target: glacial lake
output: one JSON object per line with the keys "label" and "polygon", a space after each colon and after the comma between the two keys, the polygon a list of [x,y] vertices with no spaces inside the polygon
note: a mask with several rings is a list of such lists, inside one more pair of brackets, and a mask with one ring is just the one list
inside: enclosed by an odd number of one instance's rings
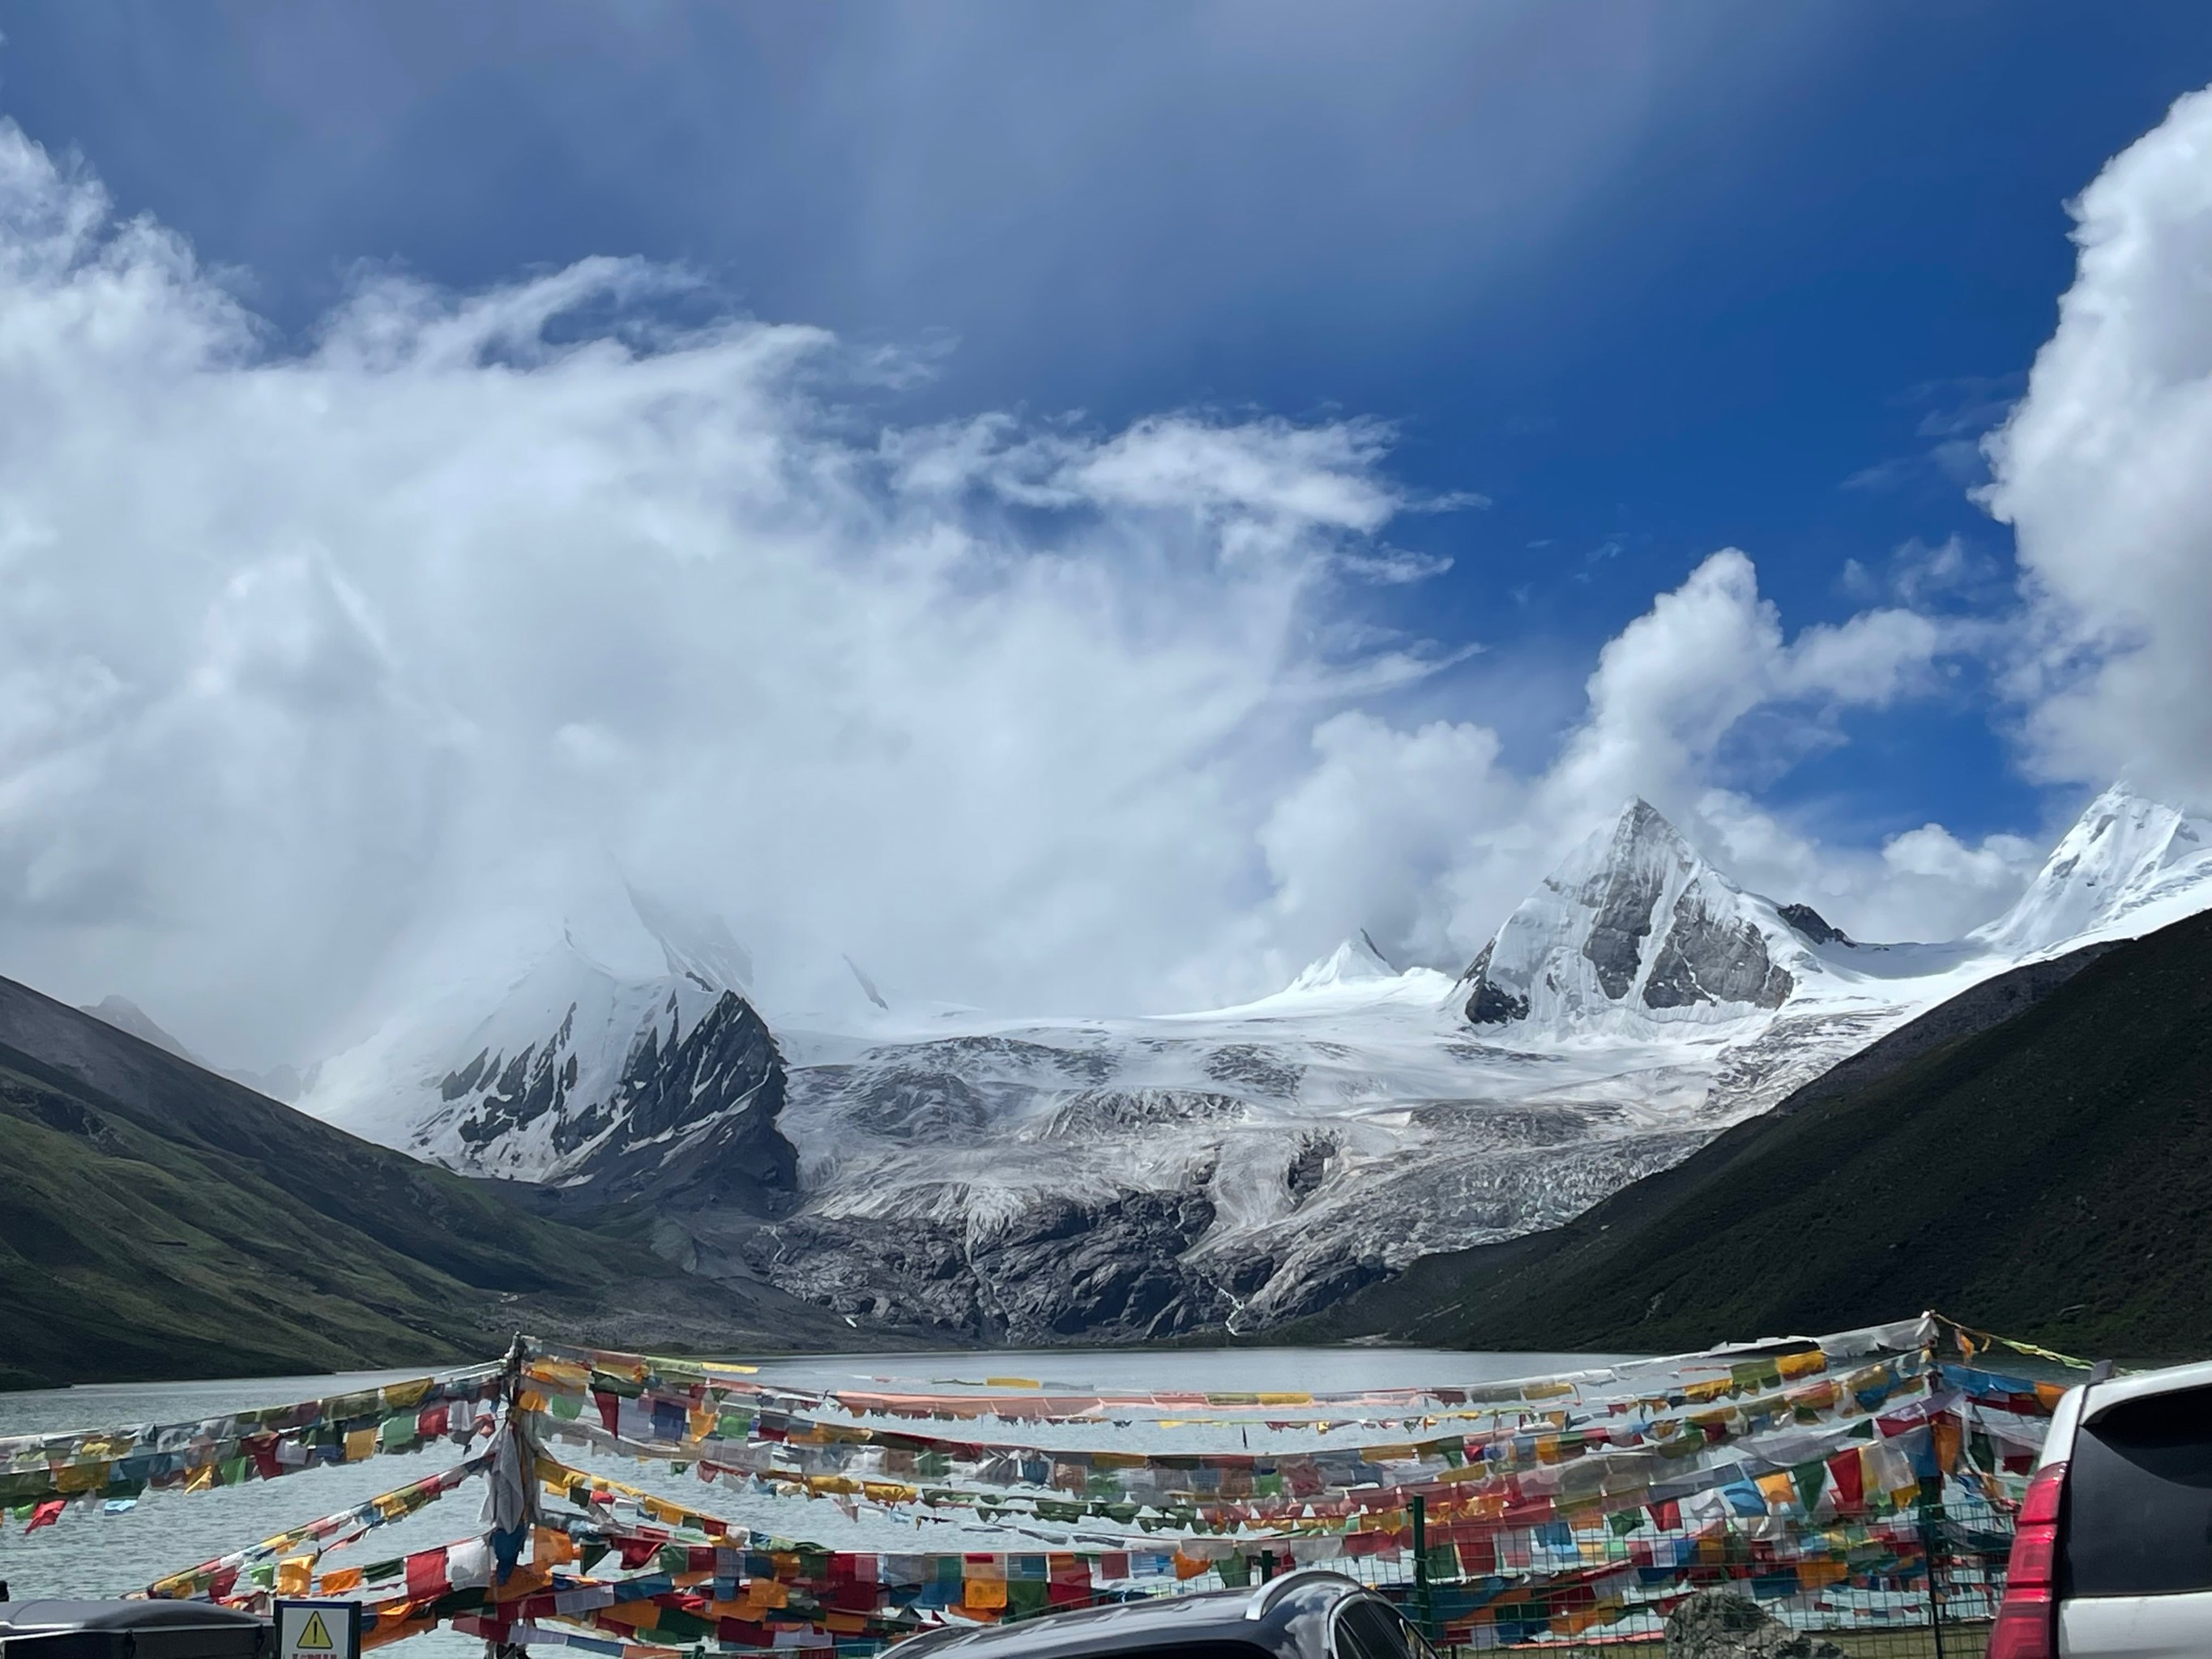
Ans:
{"label": "glacial lake", "polygon": [[[1610,1363],[1611,1356],[1358,1347],[1212,1350],[1050,1350],[782,1357],[759,1360],[758,1378],[813,1390],[872,1387],[946,1391],[980,1386],[987,1376],[1016,1376],[1069,1389],[1337,1392],[1429,1383],[1459,1384],[1534,1376]],[[454,1447],[441,1446],[201,1493],[149,1492],[130,1511],[115,1515],[72,1509],[53,1525],[27,1535],[12,1517],[0,1522],[0,1576],[15,1598],[125,1595],[159,1577],[428,1475],[459,1460]],[[562,1443],[556,1455],[738,1523],[836,1548],[921,1552],[1049,1547],[1000,1529],[950,1522],[849,1518],[830,1502],[767,1498]],[[423,1374],[412,1369],[332,1376],[92,1386],[0,1395],[0,1437],[125,1425],[190,1422],[247,1407],[336,1394]],[[1131,1443],[1190,1449],[1316,1446],[1376,1438],[1376,1431],[1272,1432],[1262,1428],[1097,1425],[1026,1426],[984,1421],[964,1431],[969,1436],[1075,1447]],[[328,1557],[330,1568],[410,1553],[477,1533],[481,1486],[472,1482],[446,1499]],[[482,1643],[444,1632],[408,1644],[422,1659],[481,1652]]]}

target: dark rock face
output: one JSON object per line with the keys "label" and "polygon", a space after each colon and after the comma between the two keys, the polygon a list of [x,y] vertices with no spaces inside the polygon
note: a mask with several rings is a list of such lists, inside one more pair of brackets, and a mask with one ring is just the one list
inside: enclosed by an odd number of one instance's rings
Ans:
{"label": "dark rock face", "polygon": [[1303,1067],[1279,1061],[1255,1045],[1233,1045],[1223,1048],[1209,1056],[1205,1065],[1208,1074],[1217,1081],[1231,1085],[1246,1085],[1285,1098],[1294,1097],[1303,1077]]}
{"label": "dark rock face", "polygon": [[[677,1038],[672,997],[669,1040],[651,1030],[634,1054],[610,1100],[578,1118],[555,1138],[566,1152],[605,1129],[612,1132],[589,1154],[581,1186],[610,1199],[648,1195],[663,1209],[722,1205],[759,1216],[782,1213],[795,1201],[798,1186],[796,1152],[777,1126],[786,1097],[786,1069],[772,1036],[752,1006],[732,992],[726,992],[690,1032]],[[575,1066],[571,1059],[567,1077],[573,1087]]]}
{"label": "dark rock face", "polygon": [[457,1131],[464,1140],[478,1146],[530,1125],[547,1112],[563,1109],[575,1076],[572,1058],[565,1066],[562,1061],[571,1043],[575,1010],[573,1004],[553,1036],[544,1044],[526,1047],[501,1065],[498,1057],[481,1053],[464,1069],[442,1079],[440,1094],[448,1101],[459,1100],[481,1088],[482,1097],[460,1120]]}
{"label": "dark rock face", "polygon": [[1686,891],[1677,902],[1669,931],[1662,942],[1643,994],[1646,1005],[1656,1009],[1721,1001],[1748,1003],[1768,1008],[1778,1007],[1794,987],[1794,977],[1770,958],[1763,933],[1749,921],[1728,921],[1711,916]]}
{"label": "dark rock face", "polygon": [[1814,944],[1837,943],[1848,945],[1854,943],[1848,936],[1828,922],[1812,907],[1799,902],[1779,906],[1778,914],[1799,933]]}
{"label": "dark rock face", "polygon": [[[1623,998],[1632,986],[1642,964],[1644,942],[1652,930],[1654,914],[1665,887],[1665,872],[1651,859],[1614,858],[1581,896],[1596,912],[1581,952],[1592,963],[1604,994],[1616,1002]],[[1629,847],[1663,831],[1672,834],[1655,810],[1639,799],[1623,818],[1615,834],[1615,848]]]}
{"label": "dark rock face", "polygon": [[1504,1024],[1528,1017],[1529,1000],[1497,985],[1488,977],[1494,945],[1486,945],[1463,978],[1462,983],[1471,983],[1473,988],[1465,1007],[1466,1018],[1475,1024]]}
{"label": "dark rock face", "polygon": [[1285,1174],[1285,1186],[1295,1202],[1301,1203],[1321,1188],[1327,1176],[1329,1162],[1340,1149],[1340,1143],[1334,1135],[1309,1133],[1302,1138],[1297,1150]]}
{"label": "dark rock face", "polygon": [[962,1224],[919,1218],[798,1216],[781,1223],[724,1233],[720,1250],[702,1255],[702,1267],[718,1275],[734,1269],[759,1276],[819,1304],[871,1322],[934,1330],[985,1341],[1049,1340],[1066,1337],[1161,1338],[1222,1321],[1234,1306],[1213,1277],[1187,1266],[1180,1258],[1214,1222],[1215,1207],[1200,1186],[1170,1192],[1125,1191],[1091,1201],[1056,1196],[1031,1205],[995,1228],[972,1237]]}
{"label": "dark rock face", "polygon": [[1692,1595],[1668,1617],[1665,1634],[1666,1659],[1849,1659],[1844,1650],[1817,1634],[1797,1632],[1764,1612],[1752,1600],[1728,1589],[1709,1589]]}
{"label": "dark rock face", "polygon": [[573,1100],[580,1071],[572,1046],[574,1006],[550,1038],[507,1058],[482,1053],[441,1083],[447,1101],[464,1102],[456,1133],[479,1146],[553,1115],[550,1144],[564,1158],[589,1148],[563,1189],[569,1201],[613,1202],[648,1195],[663,1209],[726,1204],[750,1215],[781,1214],[796,1200],[797,1155],[776,1124],[786,1099],[786,1068],[770,1032],[750,1005],[733,992],[726,992],[688,1033],[680,1033],[674,995],[662,1012],[666,1025],[648,1027],[630,1053],[617,1085],[604,1100],[586,1105]]}

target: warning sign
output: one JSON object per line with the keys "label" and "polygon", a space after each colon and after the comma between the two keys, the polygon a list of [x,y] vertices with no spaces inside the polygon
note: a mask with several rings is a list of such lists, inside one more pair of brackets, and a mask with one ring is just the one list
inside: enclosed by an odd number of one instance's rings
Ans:
{"label": "warning sign", "polygon": [[277,1644],[276,1659],[360,1659],[362,1606],[355,1601],[279,1600],[275,1604]]}

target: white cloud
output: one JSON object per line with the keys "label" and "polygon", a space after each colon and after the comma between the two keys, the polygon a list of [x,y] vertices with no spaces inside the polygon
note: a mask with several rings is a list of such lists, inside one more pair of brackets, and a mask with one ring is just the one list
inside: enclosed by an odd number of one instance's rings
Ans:
{"label": "white cloud", "polygon": [[2027,759],[2044,778],[2097,783],[2124,772],[2145,790],[2202,804],[2212,801],[2212,89],[2180,99],[2160,125],[2112,160],[2075,204],[2079,265],[2054,335],[2038,355],[2022,403],[1987,445],[1993,480],[1984,498],[1994,514],[2014,526],[2029,611],[2029,636],[2010,688],[2027,708]]}
{"label": "white cloud", "polygon": [[[1709,776],[1725,742],[1741,734],[1747,716],[1771,707],[1789,709],[1793,718],[1766,736],[1791,748],[1823,740],[1823,720],[1844,707],[1884,705],[1924,686],[1944,637],[1928,617],[1893,608],[1866,611],[1842,624],[1811,626],[1787,642],[1777,608],[1760,597],[1751,559],[1733,549],[1714,554],[1604,647],[1588,686],[1589,714],[1544,784],[1545,794],[1563,819],[1607,810],[1632,793],[1681,811]],[[1778,765],[1797,757],[1787,752],[1771,757]]]}
{"label": "white cloud", "polygon": [[1397,961],[1452,960],[1466,943],[1450,932],[1459,899],[1452,883],[1472,836],[1510,819],[1526,788],[1497,766],[1500,744],[1492,730],[1471,723],[1437,720],[1402,732],[1367,712],[1345,711],[1323,721],[1313,731],[1314,766],[1284,793],[1258,835],[1276,886],[1272,908],[1281,936],[1304,944],[1295,960],[1279,955],[1272,967],[1296,971],[1327,941],[1366,928]]}
{"label": "white cloud", "polygon": [[[876,372],[817,330],[733,321],[676,336],[635,310],[677,280],[629,261],[601,260],[465,298],[388,279],[368,283],[292,354],[155,226],[111,223],[104,200],[9,128],[0,137],[0,909],[11,971],[80,997],[129,988],[221,1054],[301,1056],[337,1039],[379,981],[520,924],[544,934],[627,869],[729,914],[769,962],[853,952],[885,978],[957,994],[1117,1006],[1221,968],[1205,956],[1250,909],[1255,833],[1314,721],[1347,696],[1417,679],[1437,658],[1416,642],[1349,629],[1344,579],[1370,581],[1401,495],[1381,471],[1388,433],[1372,423],[1162,416],[1109,434],[994,416],[957,428],[883,434],[821,388]],[[629,319],[565,345],[547,327],[582,307]]]}
{"label": "white cloud", "polygon": [[384,996],[619,903],[622,875],[728,915],[770,979],[847,978],[843,952],[908,992],[1073,1011],[1175,1006],[1255,994],[1363,925],[1397,955],[1455,966],[1572,837],[1638,792],[1760,869],[1822,880],[1885,864],[1768,828],[1739,786],[1836,737],[1840,711],[1915,696],[1950,642],[1946,625],[1896,607],[1787,635],[1745,554],[1716,553],[1604,648],[1554,762],[1516,774],[1486,721],[1391,722],[1392,698],[1455,657],[1360,608],[1370,595],[1442,568],[1382,539],[1395,516],[1475,500],[1411,500],[1389,477],[1385,425],[1167,413],[1110,432],[1006,415],[884,430],[866,404],[902,370],[811,328],[729,319],[681,332],[654,319],[682,277],[631,261],[597,260],[472,296],[374,279],[289,350],[158,226],[113,222],[99,190],[0,126],[0,923],[8,971],[70,997],[128,992],[204,1051],[247,1063],[311,1058],[358,1034]]}
{"label": "white cloud", "polygon": [[1833,845],[1781,819],[1741,793],[1716,788],[1700,796],[1685,825],[1701,848],[1743,884],[1782,901],[1810,903],[1830,922],[1863,941],[1953,939],[2000,914],[2023,890],[2041,861],[2042,848],[2020,836],[1994,833],[1971,848],[1935,823],[1892,836],[1875,849]]}

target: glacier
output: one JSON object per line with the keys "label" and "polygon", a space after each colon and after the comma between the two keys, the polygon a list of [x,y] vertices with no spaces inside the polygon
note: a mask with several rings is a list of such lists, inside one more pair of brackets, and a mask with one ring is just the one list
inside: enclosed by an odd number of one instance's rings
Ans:
{"label": "glacier", "polygon": [[1995,973],[2094,940],[2143,933],[2212,904],[2212,823],[2115,787],[2094,801],[2007,914],[1958,941],[1889,944],[1853,942],[1803,904],[1781,904],[1737,886],[1642,800],[1569,854],[1458,975],[1394,967],[1364,934],[1348,939],[1274,995],[1238,1007],[1121,1019],[1015,1018],[969,1009],[905,1008],[876,993],[829,1018],[761,1013],[749,996],[745,955],[718,925],[687,928],[640,901],[639,918],[662,945],[664,975],[618,975],[564,940],[517,979],[433,1017],[404,1018],[319,1069],[302,1107],[354,1131],[468,1173],[538,1182],[577,1200],[641,1202],[654,1212],[657,1242],[700,1272],[769,1282],[865,1323],[1012,1342],[1154,1337],[1216,1326],[1249,1331],[1312,1310],[1421,1255],[1557,1226],[1626,1183],[1668,1166],[1913,1016]]}

